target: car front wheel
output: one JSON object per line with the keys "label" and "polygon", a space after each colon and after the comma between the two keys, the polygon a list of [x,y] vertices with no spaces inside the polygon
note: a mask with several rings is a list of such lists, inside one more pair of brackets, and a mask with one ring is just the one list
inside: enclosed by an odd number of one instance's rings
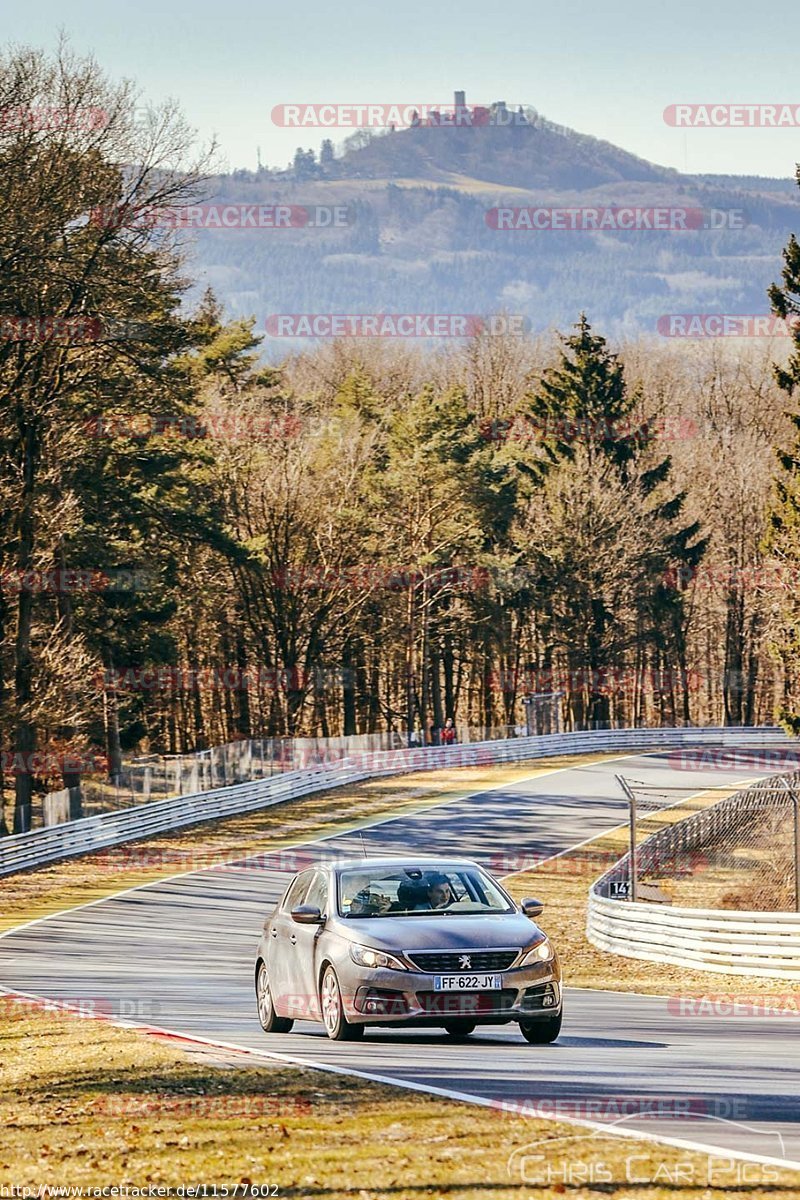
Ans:
{"label": "car front wheel", "polygon": [[333,1040],[356,1040],[364,1034],[364,1025],[351,1024],[346,1020],[341,992],[336,974],[333,967],[329,966],[325,969],[321,986],[321,1004],[323,1020],[328,1037]]}
{"label": "car front wheel", "polygon": [[524,1020],[519,1021],[520,1030],[525,1040],[531,1044],[547,1044],[556,1040],[560,1033],[562,1022],[562,1011],[557,1013],[533,1020]]}
{"label": "car front wheel", "polygon": [[262,961],[259,966],[256,984],[257,1007],[260,1024],[267,1033],[288,1033],[292,1028],[294,1020],[276,1016],[269,986],[268,974],[265,963]]}

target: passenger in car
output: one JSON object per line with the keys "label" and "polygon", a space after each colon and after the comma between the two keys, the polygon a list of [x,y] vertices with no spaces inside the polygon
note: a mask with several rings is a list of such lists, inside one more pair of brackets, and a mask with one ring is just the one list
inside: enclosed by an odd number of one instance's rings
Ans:
{"label": "passenger in car", "polygon": [[452,887],[446,875],[439,873],[428,875],[425,881],[422,901],[414,906],[416,910],[424,910],[446,908],[455,901]]}
{"label": "passenger in car", "polygon": [[369,883],[355,895],[350,903],[349,910],[351,915],[357,915],[369,916],[390,910],[391,905],[390,898],[381,893],[374,893],[370,891]]}
{"label": "passenger in car", "polygon": [[397,900],[391,905],[390,912],[406,912],[421,908],[430,907],[427,903],[427,890],[424,884],[417,882],[404,880],[398,885]]}

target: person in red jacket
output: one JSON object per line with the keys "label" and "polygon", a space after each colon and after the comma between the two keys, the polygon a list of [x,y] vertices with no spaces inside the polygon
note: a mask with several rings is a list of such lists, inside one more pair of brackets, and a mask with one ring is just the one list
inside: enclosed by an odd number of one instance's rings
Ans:
{"label": "person in red jacket", "polygon": [[441,741],[443,745],[453,745],[456,741],[456,732],[452,718],[448,717],[441,732]]}

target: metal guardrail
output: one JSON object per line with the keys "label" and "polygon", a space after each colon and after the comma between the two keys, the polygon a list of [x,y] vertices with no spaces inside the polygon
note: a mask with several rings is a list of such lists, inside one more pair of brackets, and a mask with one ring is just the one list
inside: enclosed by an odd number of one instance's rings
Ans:
{"label": "metal guardrail", "polygon": [[[800,980],[800,913],[789,912],[701,909],[626,900],[603,895],[613,883],[628,878],[628,854],[591,885],[587,916],[587,938],[597,948],[623,956],[725,974]],[[657,832],[637,849],[638,870],[646,874],[648,865],[668,863],[681,851],[709,848],[731,820],[745,814],[756,817],[766,791],[786,785],[782,775],[747,787],[706,810]]]}
{"label": "metal guardrail", "polygon": [[[243,739],[182,755],[152,755],[124,760],[120,768],[101,778],[104,756],[97,751],[97,771],[83,777],[79,788],[73,789],[71,796],[63,789],[38,798],[34,796],[31,810],[32,828],[174,798],[262,780],[279,774],[308,769],[320,763],[338,763],[352,756],[404,748],[409,744],[408,733],[396,730],[376,733],[321,737]],[[456,741],[463,745],[525,735],[525,729],[509,726],[473,727],[463,724],[456,727]],[[416,745],[422,746],[422,730],[418,728],[413,736],[417,738]],[[431,744],[439,745],[441,730]],[[540,732],[553,732],[536,725]]]}
{"label": "metal guardrail", "polygon": [[465,766],[529,760],[558,755],[612,751],[669,749],[707,744],[738,745],[790,745],[783,731],[774,727],[706,728],[601,730],[527,737],[472,744],[362,753],[336,763],[323,763],[306,770],[287,772],[267,779],[169,799],[6,837],[0,840],[0,876],[166,832],[213,819],[237,815],[280,804],[309,794],[368,779],[448,766]]}

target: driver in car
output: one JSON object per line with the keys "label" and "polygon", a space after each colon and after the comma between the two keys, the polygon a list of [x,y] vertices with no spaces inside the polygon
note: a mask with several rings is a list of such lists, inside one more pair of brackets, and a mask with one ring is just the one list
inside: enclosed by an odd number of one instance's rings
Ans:
{"label": "driver in car", "polygon": [[426,881],[427,887],[427,903],[419,907],[435,909],[446,908],[456,900],[451,885],[446,875],[437,873],[429,876]]}

